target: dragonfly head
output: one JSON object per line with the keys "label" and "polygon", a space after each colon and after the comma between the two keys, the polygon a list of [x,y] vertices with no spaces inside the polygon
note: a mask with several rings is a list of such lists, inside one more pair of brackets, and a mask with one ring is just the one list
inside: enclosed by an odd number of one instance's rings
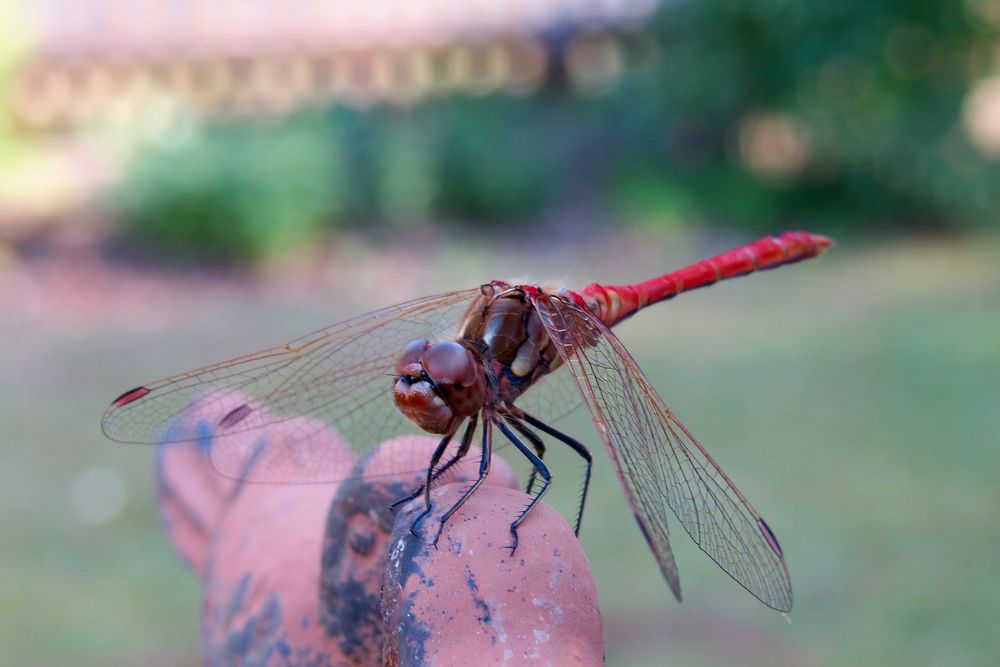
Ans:
{"label": "dragonfly head", "polygon": [[464,419],[475,414],[483,406],[486,396],[485,374],[482,365],[470,350],[454,341],[431,343],[421,339],[407,345],[395,367],[397,376],[393,388],[394,401],[403,414],[427,432],[441,434],[452,433]]}

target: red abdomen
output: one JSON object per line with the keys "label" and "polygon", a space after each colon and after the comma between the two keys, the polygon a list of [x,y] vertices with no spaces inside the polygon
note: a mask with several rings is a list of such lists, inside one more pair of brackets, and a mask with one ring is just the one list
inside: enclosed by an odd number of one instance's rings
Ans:
{"label": "red abdomen", "polygon": [[579,293],[608,326],[613,326],[648,305],[672,298],[682,292],[713,284],[721,280],[740,276],[757,271],[770,269],[818,256],[834,243],[827,237],[802,231],[790,231],[777,236],[770,236],[731,250],[684,268],[634,285],[608,286],[592,283]]}

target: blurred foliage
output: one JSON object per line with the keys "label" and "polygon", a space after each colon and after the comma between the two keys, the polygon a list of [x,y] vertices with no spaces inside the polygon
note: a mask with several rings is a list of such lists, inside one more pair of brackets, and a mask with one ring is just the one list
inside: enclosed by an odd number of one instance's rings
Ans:
{"label": "blurred foliage", "polygon": [[[841,3],[707,0],[679,3],[659,15],[653,28],[658,44],[647,65],[625,84],[619,94],[634,101],[632,114],[643,135],[652,137],[657,124],[665,127],[665,144],[646,143],[645,163],[655,170],[662,165],[693,192],[699,209],[735,224],[767,224],[772,217],[838,220],[845,226],[930,224],[952,226],[982,223],[1000,201],[1000,166],[979,154],[967,141],[961,129],[962,105],[971,83],[990,73],[998,34],[960,2],[916,3],[900,0],[872,3],[855,0]],[[761,111],[787,114],[801,122],[809,145],[809,160],[799,172],[773,182],[756,178],[734,154],[735,133],[742,118]]]}
{"label": "blurred foliage", "polygon": [[434,104],[423,115],[424,124],[431,122],[440,123],[438,146],[437,205],[441,215],[492,221],[525,219],[536,216],[548,205],[559,184],[561,168],[565,168],[550,134],[553,130],[535,114],[542,110],[533,102],[498,98],[462,99]]}
{"label": "blurred foliage", "polygon": [[[143,150],[119,194],[126,236],[174,252],[248,261],[342,226],[400,225],[437,219],[511,224],[532,222],[554,211],[579,212],[581,201],[593,217],[643,225],[719,223],[760,231],[788,224],[806,224],[837,233],[876,228],[960,229],[990,224],[1000,201],[1000,163],[972,145],[962,124],[963,103],[974,84],[991,74],[997,32],[977,3],[847,2],[837,4],[770,0],[669,2],[641,32],[619,35],[614,43],[626,65],[621,76],[599,90],[582,85],[569,57],[553,69],[543,90],[531,96],[455,96],[427,101],[411,109],[329,109],[293,115],[283,120],[211,122],[182,144]],[[553,53],[568,53],[573,37],[549,37]]]}
{"label": "blurred foliage", "polygon": [[123,233],[135,241],[172,256],[223,261],[256,260],[275,250],[305,244],[319,236],[327,220],[341,216],[349,208],[343,185],[345,147],[334,151],[335,142],[318,140],[329,127],[310,118],[266,129],[241,125],[215,126],[167,137],[166,141],[143,152],[135,162],[120,190],[118,202],[125,222]]}

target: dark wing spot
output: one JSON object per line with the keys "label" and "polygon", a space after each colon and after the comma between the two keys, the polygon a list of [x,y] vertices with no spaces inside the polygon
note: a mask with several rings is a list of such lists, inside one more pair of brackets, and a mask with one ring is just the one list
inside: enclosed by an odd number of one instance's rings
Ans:
{"label": "dark wing spot", "polygon": [[773,550],[778,556],[779,558],[783,557],[783,552],[775,536],[763,518],[758,518],[757,522],[760,530]]}
{"label": "dark wing spot", "polygon": [[244,404],[235,408],[225,415],[219,422],[218,426],[223,429],[230,428],[236,425],[245,419],[254,409],[249,406]]}
{"label": "dark wing spot", "polygon": [[150,393],[150,390],[145,387],[141,386],[125,392],[112,402],[112,407],[122,407]]}

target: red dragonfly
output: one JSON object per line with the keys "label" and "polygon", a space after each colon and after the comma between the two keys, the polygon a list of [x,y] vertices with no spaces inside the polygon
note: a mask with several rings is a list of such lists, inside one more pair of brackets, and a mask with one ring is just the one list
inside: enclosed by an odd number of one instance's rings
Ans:
{"label": "red dragonfly", "polygon": [[[442,517],[436,534],[488,475],[495,428],[531,462],[533,471],[526,489],[533,499],[511,525],[512,549],[517,547],[517,529],[548,488],[552,477],[543,460],[546,437],[569,446],[586,461],[583,495],[575,524],[578,532],[592,463],[588,448],[551,425],[552,419],[579,403],[585,404],[614,465],[638,523],[673,593],[680,600],[679,576],[669,541],[668,507],[698,546],[738,583],[769,607],[787,612],[792,606],[791,585],[781,547],[767,523],[709,454],[665,404],[611,328],[644,307],[718,281],[815,257],[833,244],[828,238],[805,232],[789,232],[759,240],[682,269],[634,285],[614,286],[591,284],[578,291],[496,281],[471,289],[421,298],[366,314],[276,347],[137,387],[116,398],[103,416],[102,428],[110,438],[124,442],[157,443],[211,439],[211,464],[223,475],[257,482],[312,482],[345,480],[345,452],[322,440],[330,424],[351,443],[350,457],[369,452],[386,438],[419,429],[442,436],[437,448],[425,450],[426,482],[408,498],[424,494],[428,514],[431,485],[469,450],[477,435],[481,442],[479,478]],[[282,422],[291,427],[280,442],[271,444],[265,457],[248,445],[255,430]],[[193,430],[177,427],[196,404],[203,428]],[[457,437],[456,452],[441,464],[450,442]],[[556,407],[569,388],[571,399]]]}

